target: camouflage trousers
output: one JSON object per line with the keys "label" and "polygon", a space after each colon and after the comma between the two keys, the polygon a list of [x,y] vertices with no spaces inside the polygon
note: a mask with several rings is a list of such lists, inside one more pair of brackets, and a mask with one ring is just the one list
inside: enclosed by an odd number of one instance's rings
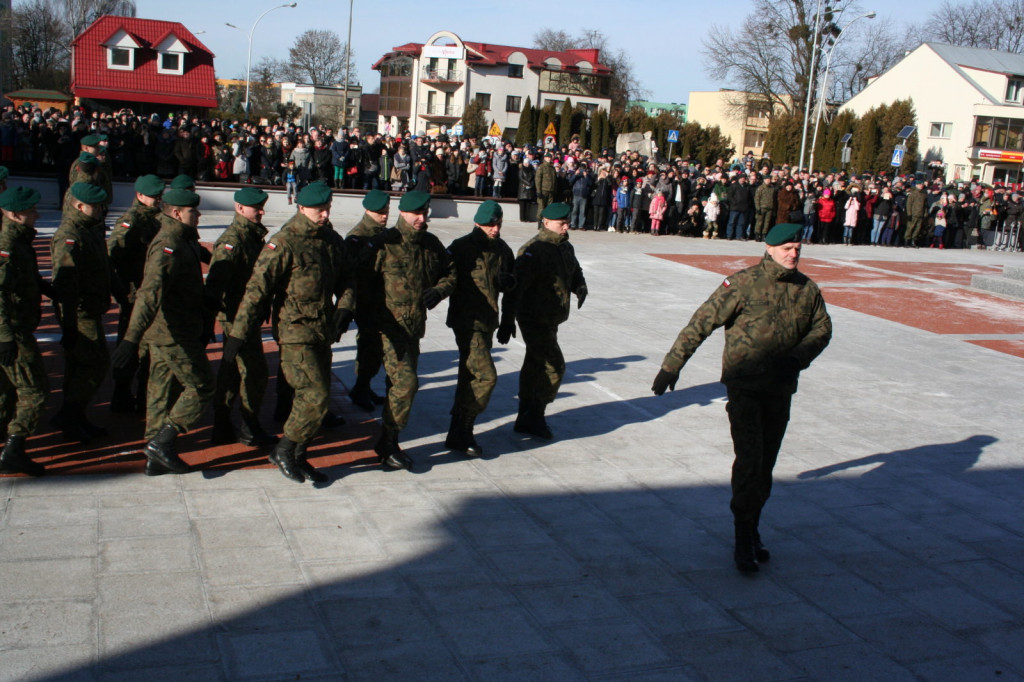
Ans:
{"label": "camouflage trousers", "polygon": [[214,379],[211,367],[201,343],[197,340],[186,344],[161,346],[153,344],[148,345],[150,356],[150,373],[147,392],[147,414],[145,439],[150,441],[165,424],[170,423],[181,433],[188,431],[199,419],[214,394]]}
{"label": "camouflage trousers", "polygon": [[291,410],[283,427],[283,436],[297,443],[307,443],[314,438],[328,409],[331,375],[330,371],[332,354],[330,345],[290,344],[280,344],[281,370],[287,383],[294,392]]}
{"label": "camouflage trousers", "polygon": [[774,226],[775,210],[760,210],[756,212],[755,223],[755,235],[762,237]]}
{"label": "camouflage trousers", "polygon": [[101,318],[88,316],[79,313],[77,321],[78,337],[74,345],[65,355],[65,365],[63,387],[63,395],[65,403],[82,406],[89,405],[105,378],[110,365],[110,358]]}
{"label": "camouflage trousers", "polygon": [[383,353],[380,329],[370,320],[361,319],[357,317],[357,326],[355,371],[357,378],[372,379],[379,371],[383,362]]}
{"label": "camouflage trousers", "polygon": [[907,226],[905,234],[905,244],[914,244],[923,231],[923,217],[919,216],[907,218]]}
{"label": "camouflage trousers", "polygon": [[0,431],[9,435],[30,436],[34,433],[44,408],[49,386],[47,375],[36,340],[30,333],[17,337],[17,354],[13,364],[0,368]]}
{"label": "camouflage trousers", "polygon": [[[213,400],[214,408],[231,409],[236,399],[240,396],[242,415],[258,415],[267,389],[269,373],[266,357],[263,350],[262,337],[257,333],[247,339],[239,351],[234,363],[220,363],[217,374],[215,392]],[[220,322],[223,329],[225,338],[231,334],[231,323],[222,318]]]}
{"label": "camouflage trousers", "polygon": [[474,417],[480,414],[486,409],[497,382],[497,374],[491,352],[493,340],[493,333],[469,329],[455,329],[456,342],[459,352],[458,378],[452,414],[462,413]]}
{"label": "camouflage trousers", "polygon": [[547,405],[554,401],[565,373],[565,362],[557,340],[557,325],[549,324],[532,324],[520,322],[520,329],[526,349],[525,357],[519,376],[519,400],[540,405]]}
{"label": "camouflage trousers", "polygon": [[771,393],[727,386],[728,401],[727,406],[735,457],[732,469],[732,497],[730,505],[735,520],[742,523],[755,520],[771,494],[772,474],[789,420],[792,396],[784,393]]}
{"label": "camouflage trousers", "polygon": [[401,331],[396,330],[392,332],[382,332],[383,361],[386,374],[386,398],[382,418],[383,428],[395,432],[402,430],[408,423],[414,397],[418,389],[418,378],[417,373],[420,350],[418,341]]}

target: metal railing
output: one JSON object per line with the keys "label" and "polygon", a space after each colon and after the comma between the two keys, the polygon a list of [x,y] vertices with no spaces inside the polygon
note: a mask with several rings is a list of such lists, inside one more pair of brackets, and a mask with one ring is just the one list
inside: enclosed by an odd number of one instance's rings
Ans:
{"label": "metal railing", "polygon": [[457,118],[462,116],[462,107],[453,105],[445,105],[420,105],[418,114],[426,116],[447,117]]}
{"label": "metal railing", "polygon": [[462,72],[458,70],[447,69],[434,69],[424,66],[421,70],[421,80],[448,82],[456,82],[460,83],[464,80]]}

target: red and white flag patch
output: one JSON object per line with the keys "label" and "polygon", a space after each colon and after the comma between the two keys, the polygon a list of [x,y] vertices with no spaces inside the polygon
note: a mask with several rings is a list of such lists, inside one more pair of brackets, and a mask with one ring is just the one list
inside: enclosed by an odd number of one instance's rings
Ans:
{"label": "red and white flag patch", "polygon": [[174,249],[173,249],[169,247],[163,247],[163,252],[166,254],[171,255],[174,253]]}
{"label": "red and white flag patch", "polygon": [[726,288],[728,288],[732,285],[727,277],[723,282],[722,286]]}
{"label": "red and white flag patch", "polygon": [[276,250],[277,246],[277,245],[272,242],[268,242],[266,248],[267,248],[271,250]]}
{"label": "red and white flag patch", "polygon": [[130,229],[131,225],[129,222],[122,222],[121,226],[127,229]]}
{"label": "red and white flag patch", "polygon": [[226,244],[223,244],[223,248],[228,251],[233,251],[235,247],[232,244],[228,243],[224,243]]}
{"label": "red and white flag patch", "polygon": [[2,250],[0,250],[0,257],[7,258],[10,256],[9,252]]}
{"label": "red and white flag patch", "polygon": [[73,246],[76,244],[76,240],[72,239],[65,239],[65,244],[68,245]]}

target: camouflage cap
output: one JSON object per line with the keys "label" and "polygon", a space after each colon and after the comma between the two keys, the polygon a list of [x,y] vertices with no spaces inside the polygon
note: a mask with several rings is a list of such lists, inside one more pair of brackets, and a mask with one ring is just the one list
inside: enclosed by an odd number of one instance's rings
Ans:
{"label": "camouflage cap", "polygon": [[381,190],[372,190],[367,193],[362,202],[363,209],[373,212],[381,212],[389,205],[390,197],[387,193]]}
{"label": "camouflage cap", "polygon": [[194,179],[186,174],[180,174],[171,180],[170,187],[173,189],[180,189],[193,190],[196,186]]}
{"label": "camouflage cap", "polygon": [[100,162],[95,155],[89,152],[81,152],[78,158],[80,164],[96,165]]}
{"label": "camouflage cap", "polygon": [[314,182],[304,187],[297,195],[296,203],[300,206],[312,207],[319,206],[329,203],[332,199],[332,193],[330,188],[323,182]]}
{"label": "camouflage cap", "polygon": [[767,245],[776,246],[791,242],[799,242],[803,226],[793,223],[781,223],[774,226],[767,234],[764,240]]}
{"label": "camouflage cap", "polygon": [[41,196],[38,190],[19,186],[14,188],[9,189],[0,194],[0,209],[15,212],[21,212],[32,208],[40,201]]}
{"label": "camouflage cap", "polygon": [[474,217],[474,223],[481,225],[491,225],[497,223],[503,217],[503,211],[499,203],[493,200],[485,200],[478,208]]}
{"label": "camouflage cap", "polygon": [[134,191],[148,197],[158,197],[162,195],[165,188],[164,183],[160,178],[152,174],[141,176],[134,182]]}
{"label": "camouflage cap", "polygon": [[91,146],[97,146],[101,142],[107,140],[107,136],[102,134],[91,134],[82,138],[80,142],[82,145]]}
{"label": "camouflage cap", "polygon": [[558,202],[547,205],[542,213],[542,218],[553,220],[564,220],[568,218],[571,212],[571,207],[567,204],[563,202]]}
{"label": "camouflage cap", "polygon": [[163,196],[163,202],[165,205],[179,207],[195,207],[199,205],[201,197],[192,190],[179,188],[172,188],[165,192]]}
{"label": "camouflage cap", "polygon": [[259,206],[266,202],[269,196],[265,191],[255,187],[245,187],[236,191],[233,196],[234,201],[239,204],[252,207]]}
{"label": "camouflage cap", "polygon": [[92,184],[83,182],[77,182],[71,186],[70,190],[73,197],[77,200],[87,204],[95,205],[105,203],[108,199],[108,193],[102,188]]}
{"label": "camouflage cap", "polygon": [[399,207],[399,211],[410,212],[415,212],[424,211],[428,209],[431,198],[430,193],[419,191],[410,191],[403,195],[400,200]]}

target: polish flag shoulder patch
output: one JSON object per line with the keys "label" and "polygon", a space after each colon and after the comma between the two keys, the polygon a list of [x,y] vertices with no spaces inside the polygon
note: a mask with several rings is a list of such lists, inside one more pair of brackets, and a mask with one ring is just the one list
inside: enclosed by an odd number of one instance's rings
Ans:
{"label": "polish flag shoulder patch", "polygon": [[76,240],[72,239],[65,239],[65,244],[70,246],[74,246],[76,244]]}
{"label": "polish flag shoulder patch", "polygon": [[722,285],[723,287],[728,288],[732,285],[727,277],[723,282]]}
{"label": "polish flag shoulder patch", "polygon": [[266,246],[266,248],[273,251],[277,249],[277,245],[276,244],[272,242],[268,242]]}
{"label": "polish flag shoulder patch", "polygon": [[4,250],[0,250],[0,257],[5,258],[9,258],[10,254],[9,252]]}
{"label": "polish flag shoulder patch", "polygon": [[233,251],[235,247],[232,244],[228,243],[224,243],[226,244],[223,244],[223,248],[228,251]]}
{"label": "polish flag shoulder patch", "polygon": [[129,222],[123,222],[121,224],[123,228],[130,229],[131,225]]}
{"label": "polish flag shoulder patch", "polygon": [[163,247],[163,252],[168,255],[172,255],[174,253],[174,249],[173,249],[169,247]]}

